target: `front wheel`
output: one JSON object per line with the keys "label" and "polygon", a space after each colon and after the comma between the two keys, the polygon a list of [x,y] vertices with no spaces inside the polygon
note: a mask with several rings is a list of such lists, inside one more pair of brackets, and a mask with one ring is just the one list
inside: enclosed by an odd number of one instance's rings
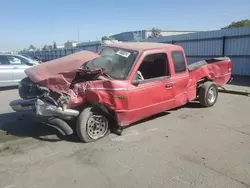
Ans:
{"label": "front wheel", "polygon": [[92,142],[99,139],[104,137],[105,136],[109,133],[109,122],[104,112],[103,112],[99,109],[95,107],[88,107],[84,109],[79,116],[77,122],[76,129],[78,137],[84,142]]}
{"label": "front wheel", "polygon": [[200,89],[199,94],[199,100],[201,105],[207,107],[209,107],[213,106],[216,102],[218,98],[218,89],[216,85],[212,82],[205,82]]}

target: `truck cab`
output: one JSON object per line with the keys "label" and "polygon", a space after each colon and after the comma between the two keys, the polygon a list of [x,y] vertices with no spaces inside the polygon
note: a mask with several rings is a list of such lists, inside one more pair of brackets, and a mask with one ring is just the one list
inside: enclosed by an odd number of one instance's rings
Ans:
{"label": "truck cab", "polygon": [[155,113],[157,113],[182,105],[186,103],[188,99],[187,94],[187,89],[189,81],[189,72],[187,67],[187,63],[183,49],[179,46],[175,46],[166,44],[157,44],[157,48],[142,45],[144,48],[136,50],[141,50],[135,64],[132,68],[127,80],[128,80],[128,96],[129,102],[128,111],[129,117],[126,124],[129,124],[140,119],[147,117]]}

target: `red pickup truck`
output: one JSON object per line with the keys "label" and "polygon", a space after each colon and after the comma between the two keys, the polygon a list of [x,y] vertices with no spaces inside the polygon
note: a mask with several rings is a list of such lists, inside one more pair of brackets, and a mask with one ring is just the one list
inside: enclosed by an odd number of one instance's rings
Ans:
{"label": "red pickup truck", "polygon": [[[121,135],[123,128],[145,118],[164,111],[184,105],[189,102],[195,100],[199,100],[201,105],[207,107],[211,107],[216,103],[218,96],[218,86],[222,86],[230,80],[231,76],[231,61],[228,57],[214,58],[201,61],[188,65],[184,51],[181,46],[168,44],[156,43],[141,43],[117,43],[104,46],[100,53],[98,54],[87,51],[83,51],[38,65],[26,70],[27,77],[20,82],[19,87],[19,94],[22,99],[13,101],[9,104],[16,112],[27,112],[41,118],[41,119],[63,131],[67,135],[72,135],[75,129],[79,138],[85,142],[90,142],[102,138],[108,133],[110,129]],[[71,122],[75,122],[73,126]]]}

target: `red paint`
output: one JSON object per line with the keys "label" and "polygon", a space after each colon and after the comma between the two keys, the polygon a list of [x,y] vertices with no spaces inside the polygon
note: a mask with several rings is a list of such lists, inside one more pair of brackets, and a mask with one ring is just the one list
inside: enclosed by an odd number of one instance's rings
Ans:
{"label": "red paint", "polygon": [[[174,45],[154,43],[119,43],[106,46],[110,47],[116,47],[126,49],[137,50],[139,54],[126,80],[110,80],[100,75],[99,80],[83,82],[75,84],[72,89],[69,87],[81,63],[98,57],[98,55],[93,53],[80,53],[67,59],[62,58],[54,62],[45,63],[34,68],[29,69],[25,72],[35,82],[54,90],[67,93],[71,96],[71,100],[67,108],[75,108],[81,106],[85,101],[96,102],[103,104],[108,108],[115,112],[118,124],[122,126],[128,125],[142,119],[158,113],[164,111],[183,105],[196,98],[196,84],[198,80],[205,77],[214,81],[216,85],[221,86],[227,83],[231,76],[231,63],[230,59],[221,61],[203,66],[193,71],[189,72],[187,68],[185,72],[177,74],[175,73],[172,59],[171,52],[176,50],[181,51],[185,54],[182,47]],[[146,56],[155,53],[166,53],[168,58],[170,76],[150,82],[141,84],[136,86],[131,83],[136,72],[141,63]],[[173,87],[166,88],[170,83]],[[185,57],[186,65],[187,67],[187,62]]]}
{"label": "red paint", "polygon": [[25,72],[31,80],[32,80],[37,83],[43,81],[52,77],[56,77],[61,75],[64,74],[64,78],[57,78],[57,80],[63,80],[64,84],[70,83],[74,77],[75,73],[83,63],[92,59],[98,58],[99,56],[98,54],[88,51],[82,51],[57,59],[44,63],[37,65],[25,70]]}

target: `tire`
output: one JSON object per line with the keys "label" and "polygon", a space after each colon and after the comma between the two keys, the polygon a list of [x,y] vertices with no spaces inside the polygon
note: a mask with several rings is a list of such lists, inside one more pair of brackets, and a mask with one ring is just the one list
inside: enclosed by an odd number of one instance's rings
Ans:
{"label": "tire", "polygon": [[109,132],[109,120],[107,116],[104,112],[99,109],[95,107],[87,107],[82,111],[77,120],[76,129],[77,134],[81,141],[86,143],[95,141],[100,139],[106,136]]}
{"label": "tire", "polygon": [[199,94],[199,100],[201,105],[205,107],[211,107],[217,102],[218,96],[218,89],[216,85],[212,82],[208,81],[209,82],[205,82],[200,89]]}
{"label": "tire", "polygon": [[71,127],[63,120],[59,118],[51,117],[53,118],[49,118],[46,123],[50,126],[55,128],[64,136],[68,135],[72,135],[74,133]]}

